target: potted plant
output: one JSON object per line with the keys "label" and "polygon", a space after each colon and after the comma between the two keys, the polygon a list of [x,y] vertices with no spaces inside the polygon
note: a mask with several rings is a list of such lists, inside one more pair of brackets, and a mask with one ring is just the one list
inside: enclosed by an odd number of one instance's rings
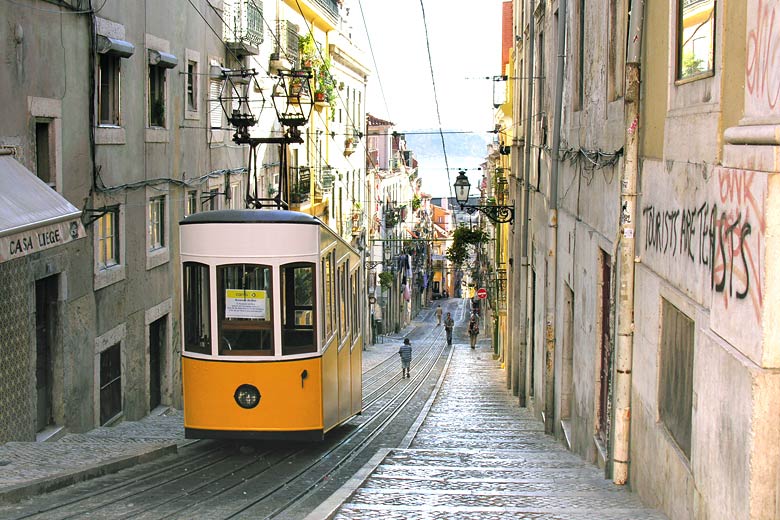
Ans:
{"label": "potted plant", "polygon": [[307,33],[299,37],[298,44],[301,67],[305,69],[312,69],[317,67],[319,59],[316,44],[311,34],[312,33]]}

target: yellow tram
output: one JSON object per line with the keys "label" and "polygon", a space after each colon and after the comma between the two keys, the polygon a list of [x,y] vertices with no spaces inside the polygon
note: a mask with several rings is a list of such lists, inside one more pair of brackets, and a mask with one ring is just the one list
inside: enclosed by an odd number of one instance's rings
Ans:
{"label": "yellow tram", "polygon": [[225,210],[194,214],[181,221],[180,242],[182,269],[182,366],[185,436],[191,438],[321,440],[325,433],[362,411],[362,354],[363,338],[360,298],[362,293],[359,254],[318,219],[302,213],[282,210]]}

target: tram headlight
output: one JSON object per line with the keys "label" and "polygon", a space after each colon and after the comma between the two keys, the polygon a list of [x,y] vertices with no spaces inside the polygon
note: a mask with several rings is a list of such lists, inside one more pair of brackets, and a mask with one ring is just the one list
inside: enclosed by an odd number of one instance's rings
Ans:
{"label": "tram headlight", "polygon": [[234,396],[235,400],[240,407],[247,409],[254,408],[259,403],[261,396],[258,389],[255,386],[247,384],[243,384],[236,389]]}

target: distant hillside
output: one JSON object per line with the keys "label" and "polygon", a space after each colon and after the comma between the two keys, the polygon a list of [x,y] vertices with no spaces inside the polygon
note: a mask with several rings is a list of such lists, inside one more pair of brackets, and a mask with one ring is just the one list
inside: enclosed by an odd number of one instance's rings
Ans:
{"label": "distant hillside", "polygon": [[[443,130],[447,156],[472,157],[477,157],[481,158],[486,156],[486,145],[492,140],[492,136],[486,133],[482,135],[474,133],[449,133]],[[413,151],[416,158],[422,162],[428,159],[443,157],[441,136],[437,130],[416,130],[406,134],[407,148]]]}

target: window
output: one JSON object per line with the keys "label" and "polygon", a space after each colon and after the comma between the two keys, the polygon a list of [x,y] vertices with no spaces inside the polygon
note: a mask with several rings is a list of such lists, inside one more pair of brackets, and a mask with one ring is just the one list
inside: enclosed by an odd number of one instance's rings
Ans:
{"label": "window", "polygon": [[50,186],[54,188],[56,184],[55,182],[56,178],[52,173],[51,149],[50,136],[50,128],[51,126],[49,121],[35,121],[35,128],[36,175]]}
{"label": "window", "polygon": [[347,268],[347,264],[345,263],[338,268],[338,292],[339,326],[340,342],[346,339],[349,326],[348,318],[347,314],[348,310],[348,294],[347,287],[348,283]]}
{"label": "window", "polygon": [[105,425],[122,412],[121,363],[121,343],[116,343],[100,353],[100,425]]}
{"label": "window", "polygon": [[351,275],[351,298],[352,314],[351,318],[352,328],[352,344],[357,340],[360,333],[360,322],[361,324],[358,300],[359,289],[357,271]]}
{"label": "window", "polygon": [[197,213],[198,209],[198,194],[197,190],[191,190],[187,192],[186,215],[191,215]]}
{"label": "window", "polygon": [[211,354],[210,291],[210,281],[209,266],[193,262],[185,262],[183,275],[184,351],[202,354]]}
{"label": "window", "polygon": [[585,19],[585,0],[579,0],[578,11],[578,37],[577,76],[577,96],[575,106],[577,110],[582,110],[584,102],[585,64],[585,30],[586,26]]}
{"label": "window", "polygon": [[627,35],[625,30],[628,17],[628,11],[627,0],[610,0],[609,5],[609,25],[608,66],[608,100],[613,101],[621,97],[623,86],[626,51]]}
{"label": "window", "polygon": [[107,269],[120,263],[119,246],[118,219],[118,212],[115,208],[107,211],[104,215],[99,218],[96,223],[97,249],[97,260],[99,269]]}
{"label": "window", "polygon": [[99,88],[98,97],[98,122],[102,125],[120,125],[120,106],[119,102],[120,88],[120,58],[113,54],[105,53],[99,54],[98,63],[98,71],[99,77],[98,84]]}
{"label": "window", "polygon": [[165,247],[165,196],[150,198],[149,205],[149,250],[155,250]]}
{"label": "window", "polygon": [[315,284],[314,277],[314,264],[308,263],[282,265],[281,272],[282,296],[282,354],[286,355],[316,352],[317,348],[314,331],[314,324],[316,320],[314,305],[315,298],[314,291]]}
{"label": "window", "polygon": [[675,441],[689,460],[691,455],[692,406],[693,380],[694,322],[668,301],[663,300],[662,308],[661,355],[660,363],[659,404],[660,418]]}
{"label": "window", "polygon": [[220,97],[222,85],[221,81],[218,79],[209,79],[209,124],[211,129],[218,129],[222,127],[222,110],[220,101]]}
{"label": "window", "polygon": [[165,127],[165,111],[166,113],[165,93],[166,69],[162,66],[149,64],[149,69],[149,120],[149,126],[154,127]]}
{"label": "window", "polygon": [[679,0],[678,7],[677,62],[677,80],[683,80],[711,76],[714,71],[714,40],[715,0]]}
{"label": "window", "polygon": [[187,110],[192,111],[197,111],[198,107],[197,86],[197,62],[188,59],[187,65],[186,90]]}
{"label": "window", "polygon": [[333,271],[333,264],[335,256],[335,252],[331,251],[330,253],[326,254],[322,260],[323,283],[324,313],[324,319],[325,337],[329,338],[335,330],[335,309],[334,305],[335,301],[335,274]]}
{"label": "window", "polygon": [[218,335],[219,343],[218,354],[223,355],[274,355],[274,342],[272,313],[271,268],[267,266],[250,264],[231,264],[217,267],[217,298],[219,331]]}

